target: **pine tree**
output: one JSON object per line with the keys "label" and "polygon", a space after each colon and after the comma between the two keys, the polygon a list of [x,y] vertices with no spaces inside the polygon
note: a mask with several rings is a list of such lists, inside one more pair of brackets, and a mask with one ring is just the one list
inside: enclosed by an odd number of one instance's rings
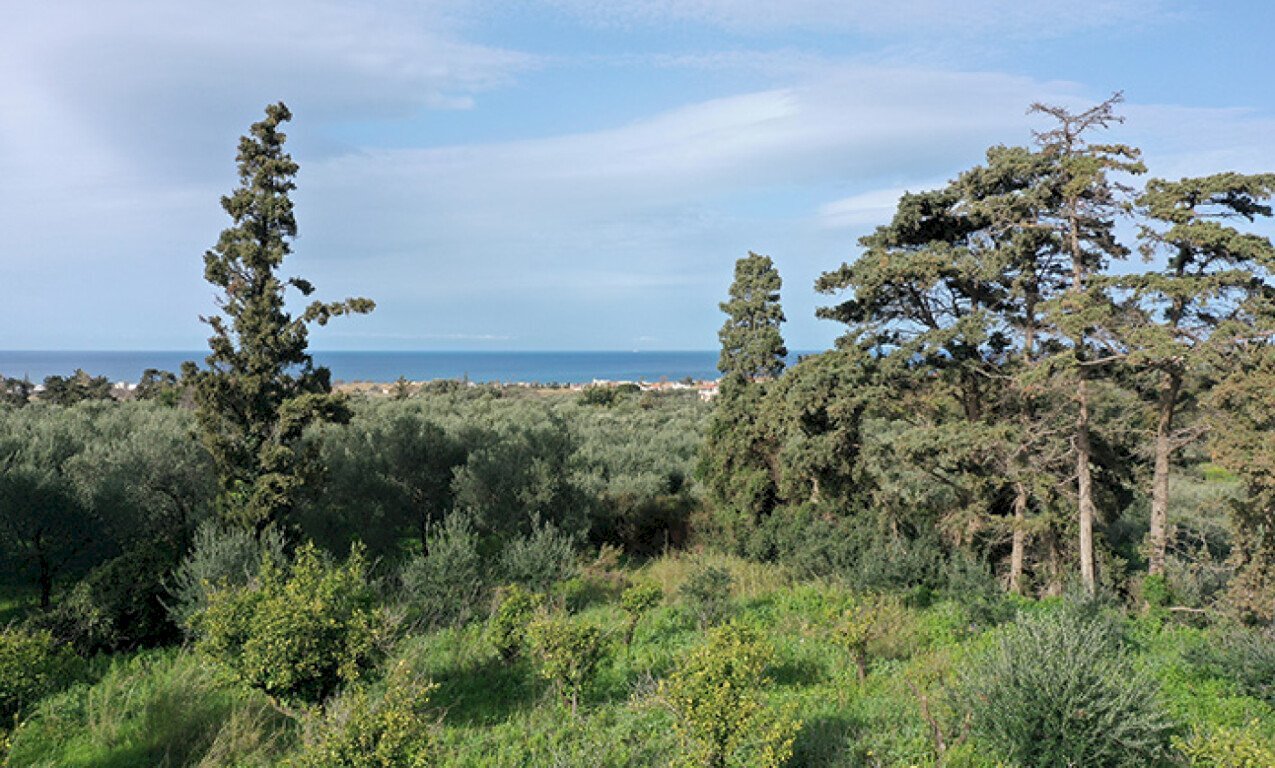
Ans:
{"label": "pine tree", "polygon": [[222,513],[231,520],[259,533],[282,519],[293,506],[299,489],[317,469],[316,455],[302,451],[299,440],[306,426],[317,421],[337,421],[349,418],[344,398],[332,393],[328,369],[315,366],[307,351],[309,323],[325,324],[332,316],[372,311],[374,303],[361,297],[335,303],[313,302],[295,319],[284,306],[288,286],[308,298],[315,288],[303,278],[280,278],[277,274],[298,232],[291,198],[298,166],[284,150],[286,136],[278,128],[292,116],[283,102],[267,107],[265,119],[252,125],[250,134],[240,139],[237,158],[240,186],[220,203],[233,222],[204,257],[206,279],[222,292],[217,301],[222,314],[202,318],[212,329],[207,367],[200,371],[193,362],[183,365],[183,375],[194,387],[200,436],[215,460],[220,480]]}
{"label": "pine tree", "polygon": [[774,378],[782,372],[788,354],[779,328],[785,319],[779,300],[782,280],[769,257],[750,252],[748,256],[737,260],[729,300],[719,305],[728,318],[719,333],[721,352],[718,368],[725,375],[738,374],[751,381]]}
{"label": "pine tree", "polygon": [[1042,153],[1053,161],[1053,177],[1050,183],[1055,202],[1040,223],[1056,232],[1062,252],[1071,261],[1071,281],[1067,294],[1051,306],[1050,321],[1067,345],[1067,351],[1054,356],[1054,362],[1068,370],[1076,414],[1072,436],[1075,460],[1081,580],[1091,594],[1097,587],[1094,530],[1097,514],[1093,470],[1094,456],[1091,382],[1109,361],[1103,348],[1114,311],[1110,297],[1095,278],[1103,272],[1112,259],[1124,259],[1129,253],[1115,235],[1115,220],[1124,210],[1128,190],[1112,179],[1112,174],[1144,172],[1138,149],[1126,145],[1090,143],[1087,135],[1123,121],[1114,108],[1124,99],[1118,92],[1106,101],[1077,114],[1062,107],[1034,104],[1031,111],[1048,115],[1057,122],[1053,128],[1035,134]]}
{"label": "pine tree", "polygon": [[1275,273],[1275,248],[1267,238],[1242,232],[1223,222],[1269,217],[1273,210],[1262,202],[1275,194],[1275,175],[1221,174],[1172,182],[1159,179],[1149,181],[1137,204],[1148,221],[1142,226],[1143,254],[1150,258],[1167,251],[1164,269],[1122,279],[1117,284],[1133,293],[1133,302],[1140,310],[1125,333],[1131,350],[1129,363],[1154,375],[1155,436],[1148,557],[1150,574],[1164,573],[1168,540],[1169,473],[1173,454],[1199,437],[1197,429],[1180,430],[1177,424],[1180,410],[1198,394],[1191,385],[1210,372],[1225,369],[1237,346],[1275,332],[1275,320],[1263,307],[1272,290],[1268,282]]}

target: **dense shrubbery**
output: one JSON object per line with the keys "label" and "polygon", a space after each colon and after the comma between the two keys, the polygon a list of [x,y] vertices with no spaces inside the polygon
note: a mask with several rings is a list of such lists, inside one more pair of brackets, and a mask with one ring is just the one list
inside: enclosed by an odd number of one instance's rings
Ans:
{"label": "dense shrubbery", "polygon": [[322,715],[308,723],[308,734],[299,754],[287,762],[288,768],[423,768],[434,764],[430,754],[432,739],[428,699],[435,686],[414,675],[405,663],[399,663],[387,676],[383,689],[374,695],[364,687],[356,687],[327,704]]}
{"label": "dense shrubbery", "polygon": [[264,561],[283,562],[285,558],[283,537],[277,529],[267,530],[259,536],[249,531],[236,528],[226,528],[208,521],[196,531],[189,552],[175,570],[168,585],[169,597],[166,603],[173,620],[182,628],[189,628],[193,619],[206,608],[210,593],[220,589],[245,587],[257,577]]}
{"label": "dense shrubbery", "polygon": [[713,565],[704,565],[693,570],[680,588],[679,593],[701,629],[718,624],[729,615],[731,604],[731,592],[734,580],[729,571]]}
{"label": "dense shrubbery", "polygon": [[192,629],[198,638],[197,647],[241,682],[259,689],[282,703],[319,704],[342,684],[361,680],[378,660],[387,629],[383,609],[378,607],[361,550],[355,549],[345,564],[332,564],[311,545],[302,546],[291,564],[266,557],[256,580],[247,586],[218,589],[209,596],[207,609],[195,616]]}
{"label": "dense shrubbery", "polygon": [[1110,621],[1074,609],[1024,615],[1001,632],[997,645],[962,673],[962,698],[969,710],[974,734],[1015,763],[1040,768],[1068,768],[1079,764],[1098,768],[1143,767],[1165,763],[1173,726],[1157,698],[1157,687],[1151,678],[1134,670]]}
{"label": "dense shrubbery", "polygon": [[681,764],[706,768],[744,767],[775,768],[784,764],[792,754],[793,743],[800,726],[791,709],[773,709],[764,701],[763,690],[768,683],[766,669],[773,659],[773,652],[753,631],[742,625],[728,624],[710,631],[705,642],[694,650],[660,687],[661,697],[675,717],[675,726],[685,745]]}
{"label": "dense shrubbery", "polygon": [[461,625],[480,613],[487,604],[490,581],[479,546],[479,537],[466,516],[458,514],[450,517],[427,537],[429,555],[413,557],[404,567],[401,574],[402,597],[411,622],[424,628],[433,628]]}
{"label": "dense shrubbery", "polygon": [[603,657],[605,650],[602,634],[598,627],[578,622],[565,615],[541,614],[528,623],[526,630],[528,649],[540,675],[551,683],[564,702],[569,705],[572,713],[576,713],[581,693]]}
{"label": "dense shrubbery", "polygon": [[6,730],[10,724],[44,697],[70,683],[79,662],[71,650],[47,632],[7,628],[0,630],[0,732]]}

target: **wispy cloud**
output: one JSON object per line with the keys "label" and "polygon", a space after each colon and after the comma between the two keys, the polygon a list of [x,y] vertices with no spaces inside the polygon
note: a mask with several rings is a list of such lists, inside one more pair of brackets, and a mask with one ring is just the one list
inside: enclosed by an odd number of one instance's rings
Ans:
{"label": "wispy cloud", "polygon": [[968,0],[959,3],[948,0],[788,0],[779,3],[772,0],[545,0],[548,4],[600,25],[647,25],[696,22],[747,33],[783,29],[834,29],[875,35],[940,31],[947,35],[1009,34],[1032,38],[1057,37],[1082,29],[1149,22],[1171,11],[1164,0],[1097,0],[1081,3],[1062,3],[1049,0]]}

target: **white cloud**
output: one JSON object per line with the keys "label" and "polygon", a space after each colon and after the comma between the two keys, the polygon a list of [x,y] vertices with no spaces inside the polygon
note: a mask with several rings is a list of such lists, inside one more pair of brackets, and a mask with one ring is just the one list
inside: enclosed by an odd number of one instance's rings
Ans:
{"label": "white cloud", "polygon": [[641,25],[697,22],[746,33],[791,29],[843,30],[875,35],[920,34],[940,32],[946,35],[1013,35],[1028,38],[1056,37],[1083,29],[1148,22],[1168,13],[1164,0],[1095,0],[1071,3],[1048,0],[893,0],[884,3],[877,0],[720,0],[545,0],[548,4],[600,25]]}

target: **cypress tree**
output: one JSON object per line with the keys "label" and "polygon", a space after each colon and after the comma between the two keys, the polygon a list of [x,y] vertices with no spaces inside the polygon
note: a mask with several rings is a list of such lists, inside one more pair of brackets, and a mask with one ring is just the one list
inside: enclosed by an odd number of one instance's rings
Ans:
{"label": "cypress tree", "polygon": [[787,353],[779,327],[785,320],[779,299],[782,280],[769,257],[750,252],[747,256],[737,261],[728,300],[719,306],[729,317],[719,332],[721,351],[718,367],[724,375],[738,374],[751,381],[777,377],[783,370]]}
{"label": "cypress tree", "polygon": [[289,286],[307,298],[315,289],[301,277],[282,278],[277,274],[298,232],[290,195],[298,166],[284,150],[286,135],[278,128],[292,116],[283,102],[267,107],[265,119],[252,125],[249,134],[240,139],[237,158],[240,186],[220,203],[233,222],[204,257],[206,279],[220,290],[217,302],[222,314],[200,318],[213,329],[205,370],[188,361],[182,371],[194,390],[200,436],[215,461],[220,481],[219,508],[228,520],[260,533],[286,516],[305,480],[317,471],[317,455],[301,450],[300,439],[306,426],[317,421],[342,421],[350,416],[344,398],[332,392],[329,370],[315,365],[307,351],[309,324],[324,325],[332,316],[372,311],[374,302],[358,297],[335,303],[313,302],[296,318],[284,306]]}

